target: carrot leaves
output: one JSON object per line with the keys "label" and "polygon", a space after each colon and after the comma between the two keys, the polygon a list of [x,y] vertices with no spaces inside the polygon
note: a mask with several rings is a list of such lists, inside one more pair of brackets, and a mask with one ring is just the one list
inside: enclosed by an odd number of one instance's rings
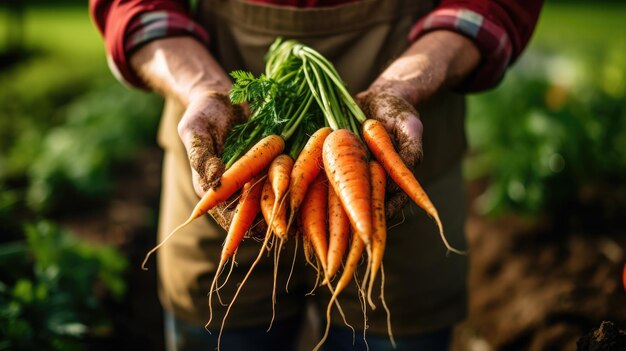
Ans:
{"label": "carrot leaves", "polygon": [[226,141],[222,158],[227,168],[250,147],[268,134],[277,134],[284,138],[287,143],[288,151],[293,157],[297,156],[310,135],[318,129],[326,125],[334,129],[348,129],[360,136],[358,126],[365,120],[365,116],[351,96],[333,65],[318,52],[294,40],[283,40],[279,38],[271,46],[266,56],[265,73],[255,77],[252,73],[239,70],[230,73],[235,81],[230,92],[230,98],[233,104],[247,104],[251,115],[247,121],[234,127]]}

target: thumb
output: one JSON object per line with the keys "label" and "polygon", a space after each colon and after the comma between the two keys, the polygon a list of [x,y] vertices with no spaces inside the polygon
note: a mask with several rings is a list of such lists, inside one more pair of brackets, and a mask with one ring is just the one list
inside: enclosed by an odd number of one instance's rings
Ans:
{"label": "thumb", "polygon": [[204,191],[206,191],[210,188],[215,187],[219,185],[219,180],[225,169],[224,165],[220,158],[215,155],[212,139],[209,135],[199,135],[195,134],[192,138],[191,144],[188,150],[188,154],[191,167],[196,171],[199,176],[198,182]]}
{"label": "thumb", "polygon": [[396,217],[402,210],[407,204],[409,199],[407,194],[400,190],[400,191],[393,194],[389,198],[385,203],[385,207],[386,219],[389,221]]}
{"label": "thumb", "polygon": [[398,152],[400,156],[407,166],[411,169],[422,159],[422,140],[423,126],[418,112],[410,103],[403,98],[394,94],[386,92],[379,92],[377,93],[371,93],[359,94],[357,97],[361,107],[368,117],[378,120],[383,124],[391,136]]}

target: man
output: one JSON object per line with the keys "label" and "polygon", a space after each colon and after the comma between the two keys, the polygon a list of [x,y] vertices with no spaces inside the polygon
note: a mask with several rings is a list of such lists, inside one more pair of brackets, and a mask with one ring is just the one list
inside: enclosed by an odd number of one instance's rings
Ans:
{"label": "man", "polygon": [[[232,82],[226,73],[239,68],[258,74],[263,71],[263,56],[276,36],[296,39],[318,50],[332,62],[369,117],[381,120],[394,138],[404,161],[412,167],[439,211],[449,240],[456,247],[465,247],[463,226],[465,215],[461,161],[465,148],[464,119],[465,107],[462,93],[494,87],[524,48],[535,26],[542,0],[524,1],[450,0],[437,2],[416,0],[257,0],[245,1],[199,0],[193,15],[183,1],[167,0],[91,0],[91,14],[105,38],[109,61],[114,72],[127,83],[159,92],[167,99],[158,138],[165,151],[159,238],[185,220],[196,202],[223,170],[219,157],[224,140],[233,124],[243,120],[241,109],[231,105],[226,97]],[[389,233],[385,259],[387,301],[391,310],[393,330],[400,350],[447,349],[452,326],[466,315],[466,257],[447,256],[432,220],[414,206],[408,206],[389,224],[398,223]],[[166,312],[166,329],[171,350],[212,349],[216,338],[203,330],[207,317],[207,295],[225,233],[209,216],[197,221],[177,235],[159,251],[160,297]],[[310,269],[298,264],[287,293],[279,288],[274,327],[265,333],[271,315],[272,267],[269,262],[256,270],[226,321],[222,344],[224,350],[292,350],[305,304],[305,292],[312,287]],[[367,341],[372,350],[389,349],[384,309],[368,311]],[[231,281],[220,292],[227,302],[260,246],[248,240],[241,245]],[[326,347],[330,350],[352,350],[352,333],[336,315]],[[364,325],[356,287],[345,291],[341,303],[352,325]],[[389,195],[388,208],[394,213],[403,208],[406,199],[397,193]],[[320,288],[316,300],[322,308],[329,296]],[[279,282],[284,283],[289,266],[279,266]],[[214,309],[218,323],[224,313]],[[364,344],[357,337],[357,348]]]}

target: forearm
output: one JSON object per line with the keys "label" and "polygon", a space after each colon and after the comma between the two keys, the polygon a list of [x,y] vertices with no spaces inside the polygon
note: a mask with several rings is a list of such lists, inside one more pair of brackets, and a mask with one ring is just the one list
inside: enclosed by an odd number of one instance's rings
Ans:
{"label": "forearm", "polygon": [[416,41],[397,59],[390,65],[372,85],[371,89],[391,91],[403,97],[414,106],[428,98],[441,89],[456,86],[480,63],[480,53],[471,40],[455,32],[443,30],[439,30],[425,34]]}
{"label": "forearm", "polygon": [[130,58],[132,68],[150,88],[165,96],[177,99],[186,106],[191,101],[203,95],[214,93],[227,94],[232,84],[228,76],[217,62],[203,45],[193,38],[181,36],[156,40],[138,49]]}
{"label": "forearm", "polygon": [[241,121],[243,117],[241,108],[232,105],[227,96],[232,83],[226,73],[203,45],[192,37],[173,37],[153,41],[138,49],[130,58],[132,68],[148,87],[167,97],[176,99],[186,107],[177,128],[178,134],[187,151],[193,171],[194,187],[200,197],[218,179],[225,168],[219,158],[224,141],[233,124]]}

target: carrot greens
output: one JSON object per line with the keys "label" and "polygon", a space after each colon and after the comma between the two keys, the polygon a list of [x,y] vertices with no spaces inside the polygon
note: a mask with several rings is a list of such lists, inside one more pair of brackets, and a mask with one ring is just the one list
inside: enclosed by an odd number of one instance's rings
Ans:
{"label": "carrot greens", "polygon": [[294,40],[283,40],[279,38],[271,46],[266,57],[266,67],[264,73],[256,77],[251,72],[235,71],[230,74],[235,81],[230,93],[230,100],[236,104],[247,103],[251,114],[247,121],[235,127],[226,141],[222,158],[227,168],[248,149],[262,138],[270,134],[280,135],[286,141],[288,153],[294,158],[298,155],[310,135],[323,126],[329,126],[333,129],[348,129],[360,136],[359,127],[366,118],[352,97],[332,64],[318,52]]}

